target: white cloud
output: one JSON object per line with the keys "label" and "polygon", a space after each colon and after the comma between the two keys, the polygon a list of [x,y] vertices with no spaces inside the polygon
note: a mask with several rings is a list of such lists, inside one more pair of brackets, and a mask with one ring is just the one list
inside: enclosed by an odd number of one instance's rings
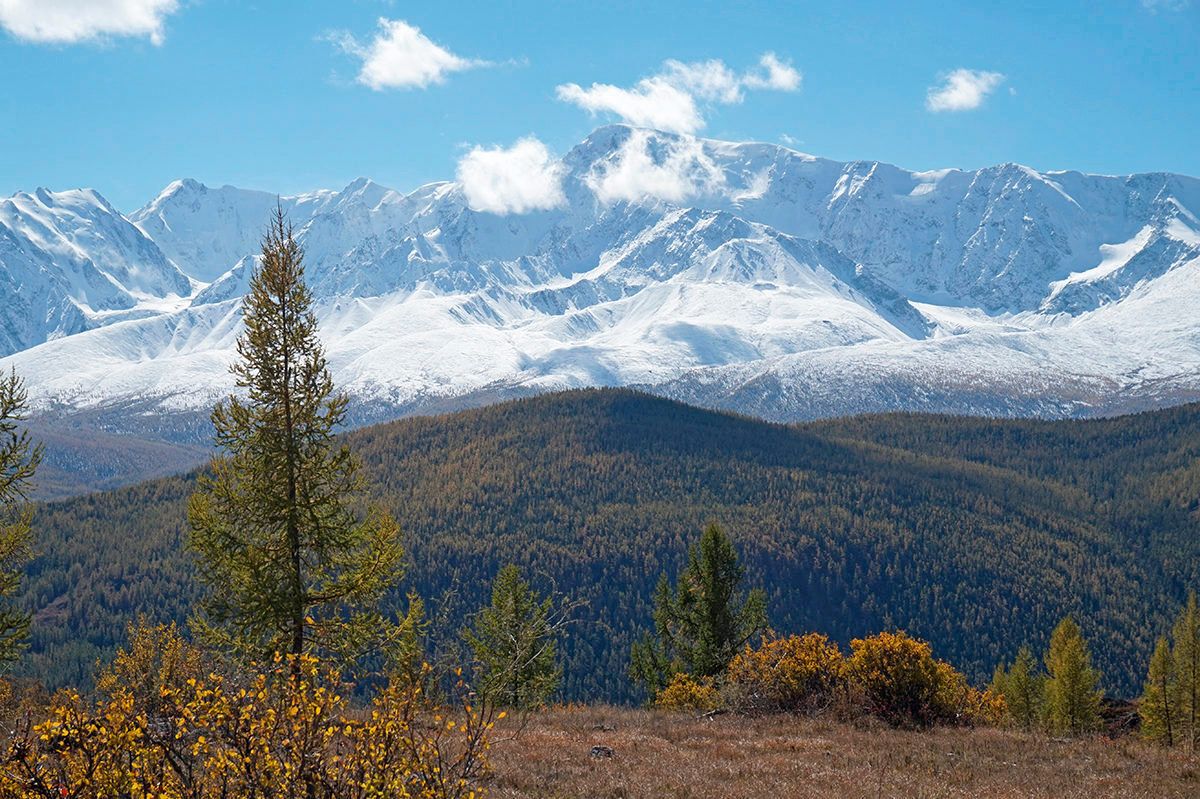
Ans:
{"label": "white cloud", "polygon": [[704,151],[700,142],[691,136],[682,136],[677,139],[652,138],[648,131],[634,131],[618,152],[614,160],[594,169],[587,179],[590,188],[602,202],[609,203],[619,201],[638,202],[658,200],[676,203],[719,189],[725,182],[724,173]]}
{"label": "white cloud", "polygon": [[630,124],[675,132],[691,132],[703,126],[703,120],[693,96],[658,77],[641,80],[633,89],[624,89],[613,85],[593,83],[587,90],[574,83],[557,86],[557,95],[561,100],[573,103],[594,114],[605,111],[614,113]]}
{"label": "white cloud", "polygon": [[704,100],[729,104],[741,102],[742,98],[742,80],[720,60],[714,59],[702,62],[686,63],[671,59],[665,62],[662,79],[674,86]]}
{"label": "white cloud", "polygon": [[499,214],[522,213],[537,210],[546,210],[563,205],[566,200],[562,188],[563,167],[552,155],[544,144],[536,138],[528,137],[519,140],[509,148],[497,147],[489,148],[475,147],[460,160],[457,171],[457,177],[471,209]]}
{"label": "white cloud", "polygon": [[978,108],[989,94],[995,90],[1006,78],[1003,74],[996,72],[981,71],[959,68],[943,76],[941,85],[930,87],[927,93],[926,108],[931,112],[972,110]]}
{"label": "white cloud", "polygon": [[783,91],[794,91],[800,87],[802,80],[802,74],[788,63],[781,60],[772,52],[767,52],[760,59],[760,65],[763,69],[763,74],[748,73],[743,80],[744,85],[750,88],[778,90]]}
{"label": "white cloud", "polygon": [[0,0],[0,25],[17,38],[36,43],[72,43],[112,36],[148,37],[156,46],[163,42],[165,18],[179,9],[179,0]]}
{"label": "white cloud", "polygon": [[460,57],[432,41],[416,27],[404,21],[380,18],[378,22],[379,30],[369,43],[363,44],[348,33],[336,34],[332,39],[346,52],[363,61],[356,81],[375,90],[398,88],[424,88],[444,81],[447,74],[483,66],[489,66],[488,62]]}
{"label": "white cloud", "polygon": [[557,87],[557,98],[576,105],[594,114],[604,112],[615,114],[629,124],[679,133],[694,133],[705,125],[701,104],[732,104],[741,102],[747,89],[794,91],[800,87],[801,73],[772,53],[765,53],[759,61],[761,70],[738,75],[719,59],[687,63],[674,60],[667,60],[658,74],[639,80],[631,89],[608,84],[594,83],[586,89],[572,82]]}

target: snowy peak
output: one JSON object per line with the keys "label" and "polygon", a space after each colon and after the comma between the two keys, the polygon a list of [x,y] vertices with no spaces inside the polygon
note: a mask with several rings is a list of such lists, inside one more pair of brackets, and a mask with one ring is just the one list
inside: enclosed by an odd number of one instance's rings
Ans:
{"label": "snowy peak", "polygon": [[1200,207],[1200,180],[1161,173],[1113,177],[1068,172],[1042,173],[1014,162],[972,171],[948,170],[914,172],[876,161],[834,162],[769,144],[719,142],[616,125],[599,129],[564,158],[574,182],[592,188],[592,198],[627,199],[652,179],[675,204],[723,208],[791,235],[828,242],[907,297],[937,302],[964,301],[993,313],[1034,311],[1051,298],[1056,283],[1100,264],[1102,246],[1127,241],[1145,224],[1160,217],[1176,204],[1186,209]]}
{"label": "snowy peak", "polygon": [[202,283],[211,283],[258,250],[271,214],[280,206],[310,248],[310,260],[318,260],[329,253],[341,257],[368,236],[380,235],[409,223],[414,211],[403,195],[366,178],[358,178],[339,191],[324,190],[290,197],[227,186],[212,188],[191,179],[176,180],[167,186],[151,203],[131,215],[131,219],[152,238],[181,270]]}
{"label": "snowy peak", "polygon": [[[55,261],[78,264],[88,262],[122,289],[130,293],[158,297],[190,294],[190,285],[185,277],[167,263],[154,243],[120,214],[98,193],[90,189],[54,192],[39,187],[33,194],[18,193],[6,200],[0,200],[0,222]],[[87,304],[90,298],[84,293],[72,297]],[[103,300],[97,300],[98,307],[105,307]]]}
{"label": "snowy peak", "polygon": [[386,201],[397,201],[401,199],[401,195],[396,191],[380,185],[365,177],[358,177],[338,193],[338,205],[355,203],[370,209],[376,209]]}
{"label": "snowy peak", "polygon": [[0,201],[0,306],[6,310],[0,322],[0,355],[16,351],[52,338],[68,335],[111,321],[147,305],[160,309],[192,294],[191,281],[165,258],[153,241],[121,215],[98,193],[89,189],[55,192],[40,188],[30,194],[20,192]]}
{"label": "snowy peak", "polygon": [[273,194],[227,186],[213,190],[193,179],[173,181],[149,204],[131,215],[131,220],[154,241],[178,268],[201,283],[211,282],[230,269],[238,260],[256,251],[267,219],[277,200]]}
{"label": "snowy peak", "polygon": [[116,406],[133,399],[175,410],[201,407],[229,389],[228,369],[244,296],[266,224],[277,205],[283,208],[306,249],[306,269],[335,376],[361,401],[397,412],[468,395],[493,396],[599,383],[642,386],[690,400],[786,419],[857,410],[908,409],[1073,414],[1200,396],[1200,219],[1200,180],[1162,173],[1118,177],[1039,171],[1014,163],[973,170],[912,171],[874,160],[838,162],[767,143],[718,141],[612,124],[595,131],[561,158],[562,204],[546,210],[508,216],[471,209],[464,187],[453,181],[430,183],[406,194],[360,177],[337,189],[290,196],[178,179],[126,220],[95,192],[31,192],[0,202],[0,353],[26,375],[38,401],[69,407]]}

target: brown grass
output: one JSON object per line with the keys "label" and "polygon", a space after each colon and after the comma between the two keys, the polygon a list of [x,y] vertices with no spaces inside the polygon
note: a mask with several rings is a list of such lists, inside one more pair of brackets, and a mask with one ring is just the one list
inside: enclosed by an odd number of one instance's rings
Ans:
{"label": "brown grass", "polygon": [[[911,732],[781,716],[756,719],[727,716],[705,719],[654,711],[591,707],[552,710],[532,716],[518,734],[516,721],[502,721],[492,753],[494,773],[485,786],[493,798],[536,797],[540,799],[754,799],[758,797],[1048,797],[1055,799],[1110,797],[1200,797],[1200,761],[1181,751],[1167,752],[1130,738],[1065,740],[995,729],[942,728],[927,732]],[[609,746],[615,754],[610,758],[591,757],[592,746]]]}

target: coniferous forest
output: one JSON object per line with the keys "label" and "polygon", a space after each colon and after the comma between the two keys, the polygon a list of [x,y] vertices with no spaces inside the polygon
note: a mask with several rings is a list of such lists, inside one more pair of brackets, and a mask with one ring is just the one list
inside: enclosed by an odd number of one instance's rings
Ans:
{"label": "coniferous forest", "polygon": [[[1093,643],[1096,663],[1110,696],[1139,694],[1151,652],[1199,576],[1200,408],[1189,406],[1108,420],[1045,422],[897,415],[783,426],[702,410],[626,390],[589,390],[545,396],[438,417],[409,419],[348,433],[344,441],[363,462],[368,501],[379,501],[400,524],[409,568],[386,600],[399,610],[415,590],[451,647],[470,614],[487,602],[492,580],[504,565],[515,563],[537,589],[582,602],[560,645],[562,700],[638,701],[643,697],[626,675],[632,644],[651,624],[652,600],[659,575],[680,570],[689,544],[709,522],[719,522],[739,548],[750,585],[766,591],[772,628],[781,633],[819,630],[842,642],[883,629],[901,628],[926,640],[975,680],[986,680],[997,662],[1011,660],[1023,644],[1042,652],[1059,618],[1071,613]],[[187,540],[186,507],[195,477],[168,478],[36,507],[36,552],[22,585],[24,605],[35,615],[30,646],[17,671],[56,686],[89,684],[96,664],[124,639],[125,624],[141,613],[153,620],[185,620],[197,598]]]}

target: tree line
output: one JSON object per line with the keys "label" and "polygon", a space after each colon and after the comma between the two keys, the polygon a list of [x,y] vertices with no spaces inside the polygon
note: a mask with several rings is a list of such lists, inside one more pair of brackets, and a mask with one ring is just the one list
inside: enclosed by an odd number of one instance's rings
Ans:
{"label": "tree line", "polygon": [[710,525],[689,553],[687,565],[673,586],[664,574],[655,596],[654,628],[633,651],[630,672],[652,704],[666,708],[700,710],[728,709],[740,712],[832,712],[842,718],[870,714],[897,726],[925,727],[935,724],[1011,724],[1028,730],[1040,725],[1050,732],[1080,735],[1100,729],[1102,692],[1088,645],[1074,619],[1063,618],[1054,630],[1045,659],[1046,675],[1036,673],[1028,647],[1022,648],[1011,667],[997,666],[991,685],[978,690],[951,664],[934,658],[929,644],[897,630],[854,639],[848,657],[825,635],[817,633],[779,637],[769,630],[765,596],[760,590],[738,595],[745,572],[731,540],[717,525]]}

